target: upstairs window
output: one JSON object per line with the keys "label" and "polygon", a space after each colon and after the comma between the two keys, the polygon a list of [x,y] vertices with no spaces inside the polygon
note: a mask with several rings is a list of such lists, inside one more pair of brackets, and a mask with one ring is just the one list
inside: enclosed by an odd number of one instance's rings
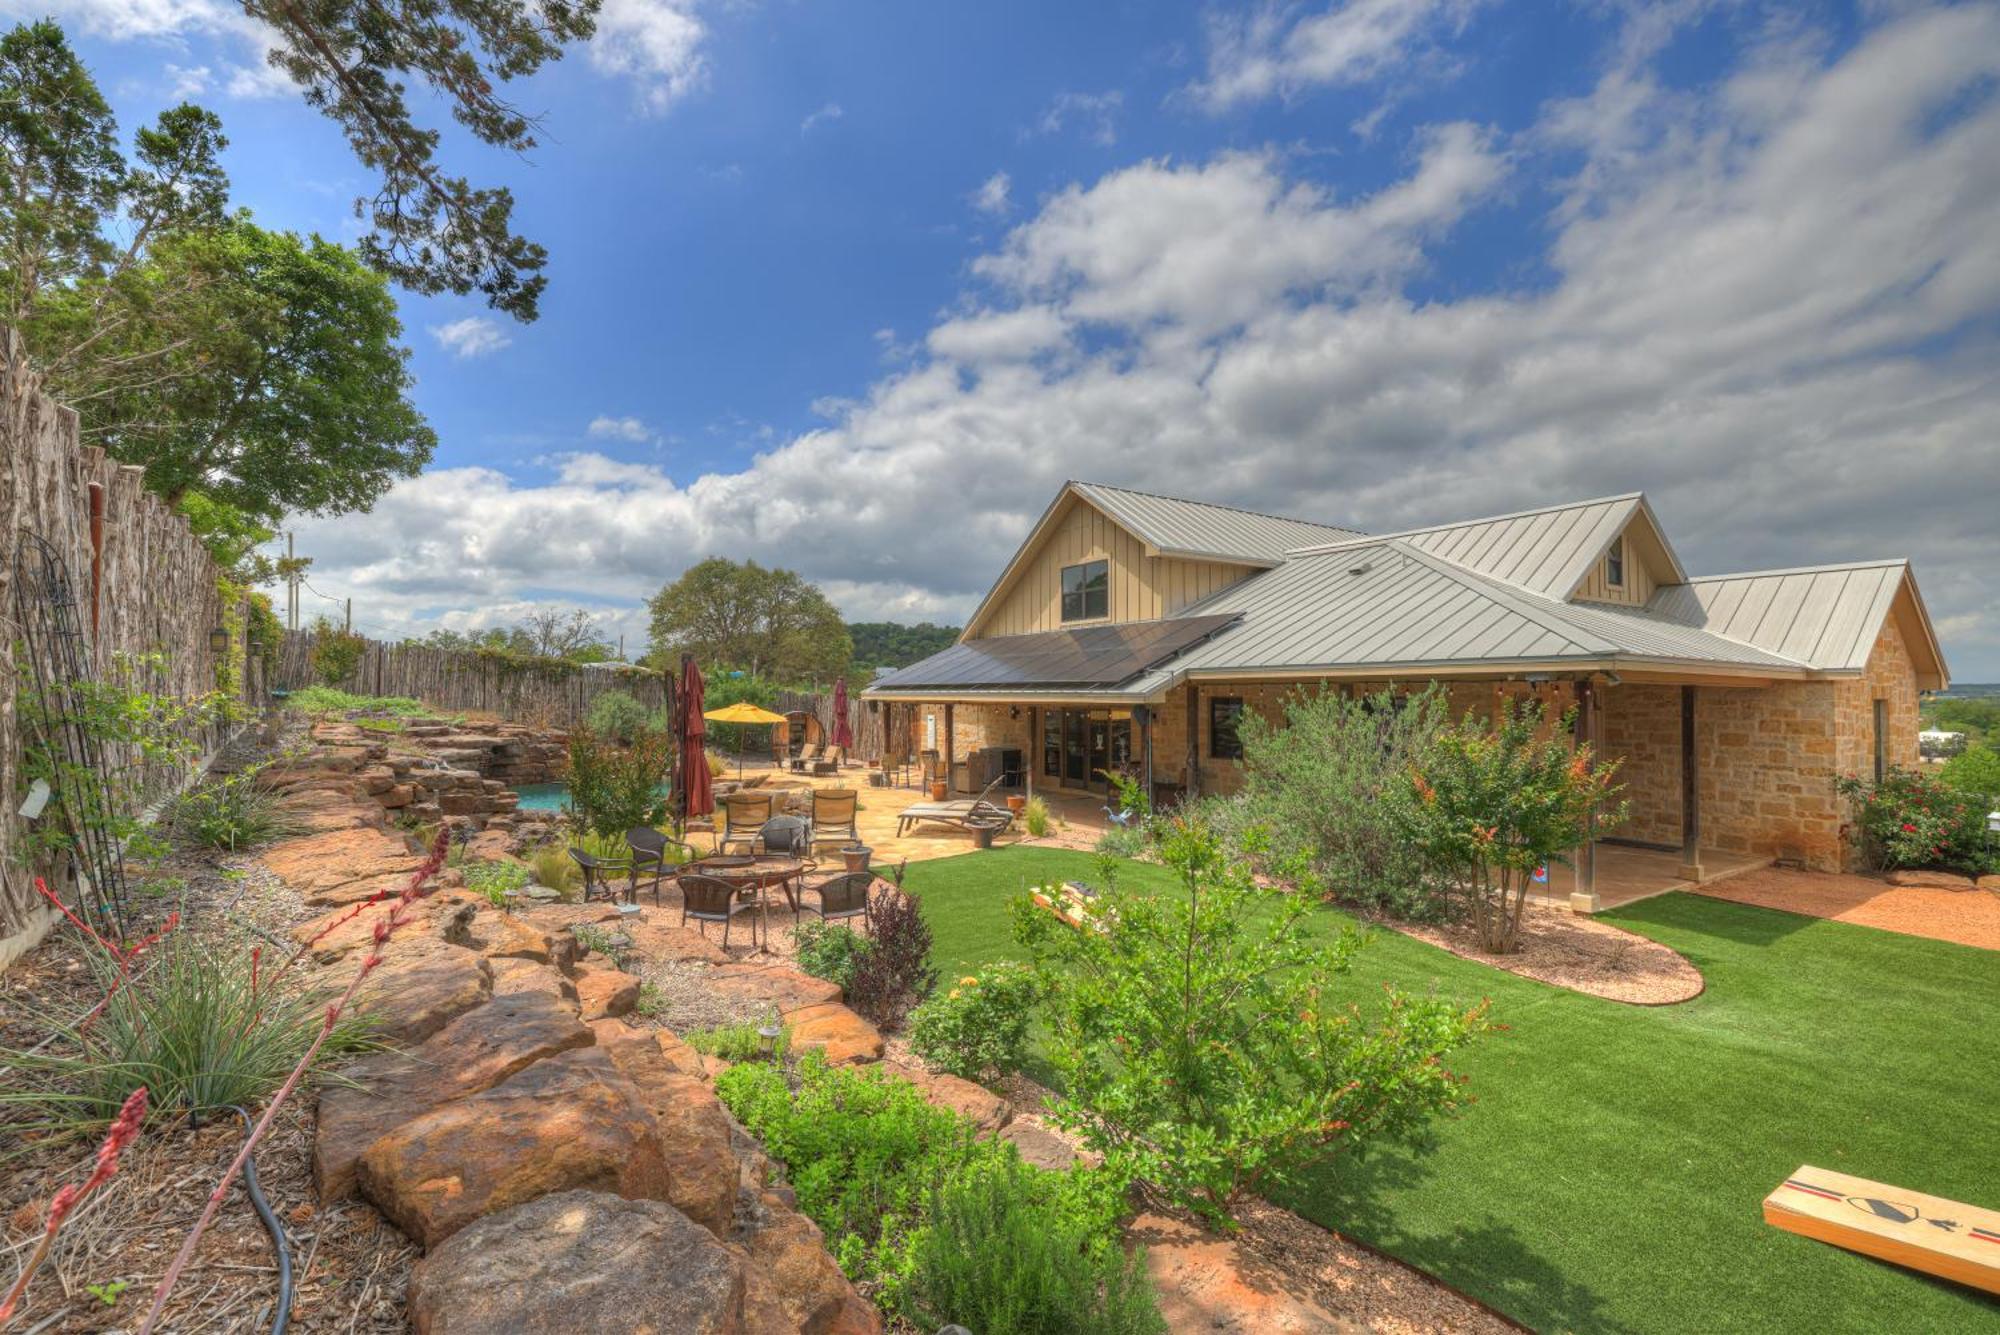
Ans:
{"label": "upstairs window", "polygon": [[1241,760],[1244,754],[1239,732],[1239,725],[1244,703],[1240,697],[1215,697],[1210,700],[1210,753],[1212,758],[1222,760]]}
{"label": "upstairs window", "polygon": [[1062,568],[1061,576],[1061,620],[1065,622],[1103,618],[1109,616],[1108,597],[1108,562],[1101,560]]}
{"label": "upstairs window", "polygon": [[1606,581],[1608,586],[1614,588],[1623,588],[1625,584],[1625,554],[1624,541],[1622,535],[1613,540],[1606,554]]}

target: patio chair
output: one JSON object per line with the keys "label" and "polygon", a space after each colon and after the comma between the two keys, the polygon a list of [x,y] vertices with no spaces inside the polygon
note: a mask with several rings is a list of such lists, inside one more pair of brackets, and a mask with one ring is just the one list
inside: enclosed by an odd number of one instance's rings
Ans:
{"label": "patio chair", "polygon": [[[691,918],[701,924],[698,928],[705,937],[705,925],[710,922],[724,923],[723,948],[728,949],[730,928],[736,915],[745,912],[757,913],[760,906],[755,899],[738,899],[739,885],[716,877],[687,872],[678,879],[683,901],[682,926]],[[752,918],[753,945],[757,940],[756,919]]]}
{"label": "patio chair", "polygon": [[818,870],[818,865],[810,856],[812,850],[813,830],[811,822],[800,816],[780,815],[769,820],[759,830],[759,840],[765,853],[775,856],[798,858],[801,862],[800,874],[782,885],[796,917],[799,907],[798,882],[806,875]]}
{"label": "patio chair", "polygon": [[1006,775],[999,776],[974,799],[912,804],[898,815],[898,837],[902,837],[916,824],[931,822],[952,825],[980,836],[982,844],[989,843],[992,836],[1005,830],[1012,824],[1013,814],[1009,808],[991,801],[991,795],[1006,782]]}
{"label": "patio chair", "polygon": [[623,859],[599,858],[572,847],[567,850],[569,856],[579,867],[583,876],[583,901],[588,904],[601,890],[603,899],[615,901],[620,897],[613,879],[615,872],[623,871],[628,873],[627,899],[636,903],[636,878],[631,875],[631,864]]}
{"label": "patio chair", "polygon": [[818,896],[818,906],[806,905],[818,914],[823,921],[843,920],[858,917],[863,920],[864,932],[872,928],[870,900],[874,874],[869,872],[839,874],[805,888]]}
{"label": "patio chair", "polygon": [[772,793],[739,790],[731,793],[723,799],[726,819],[726,828],[717,845],[719,851],[726,852],[733,846],[740,844],[752,852],[758,851],[757,832],[772,816]]}
{"label": "patio chair", "polygon": [[837,840],[849,843],[860,843],[857,825],[858,795],[853,789],[815,789],[812,794],[812,838],[815,845]]}
{"label": "patio chair", "polygon": [[640,877],[651,872],[651,888],[657,904],[660,900],[661,881],[667,867],[681,865],[694,861],[696,856],[692,848],[681,841],[672,839],[650,826],[636,826],[626,832],[626,843],[632,851],[629,875],[629,898],[635,903]]}
{"label": "patio chair", "polygon": [[838,774],[846,761],[846,747],[836,745],[828,751],[823,759],[816,760],[811,767],[813,775]]}
{"label": "patio chair", "polygon": [[793,757],[790,762],[790,769],[796,772],[802,772],[817,766],[825,750],[824,742],[806,745],[798,755]]}

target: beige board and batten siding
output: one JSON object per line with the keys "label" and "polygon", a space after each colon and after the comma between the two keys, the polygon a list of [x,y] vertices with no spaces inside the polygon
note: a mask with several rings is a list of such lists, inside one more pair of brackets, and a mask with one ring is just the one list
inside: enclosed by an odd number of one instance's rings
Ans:
{"label": "beige board and batten siding", "polygon": [[[1069,625],[1152,620],[1175,613],[1256,573],[1257,567],[1224,562],[1152,556],[1137,537],[1089,503],[1070,496],[1050,524],[1038,551],[1032,553],[969,638],[1020,634],[1061,629]],[[1108,562],[1109,617],[1088,622],[1061,621],[1061,571],[1066,567],[1097,560]]]}
{"label": "beige board and batten siding", "polygon": [[1657,586],[1648,563],[1641,558],[1635,543],[1621,535],[1626,545],[1622,585],[1611,585],[1608,574],[1608,556],[1597,561],[1573,596],[1576,600],[1603,602],[1642,607],[1650,600]]}

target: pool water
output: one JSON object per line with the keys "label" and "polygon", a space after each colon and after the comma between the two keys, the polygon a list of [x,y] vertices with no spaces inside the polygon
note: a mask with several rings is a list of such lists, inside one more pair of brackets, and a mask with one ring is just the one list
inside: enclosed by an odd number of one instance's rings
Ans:
{"label": "pool water", "polygon": [[[566,782],[523,785],[516,789],[520,797],[519,810],[560,811],[567,809],[568,789]],[[670,785],[662,784],[655,789],[656,796],[666,797],[670,790]]]}

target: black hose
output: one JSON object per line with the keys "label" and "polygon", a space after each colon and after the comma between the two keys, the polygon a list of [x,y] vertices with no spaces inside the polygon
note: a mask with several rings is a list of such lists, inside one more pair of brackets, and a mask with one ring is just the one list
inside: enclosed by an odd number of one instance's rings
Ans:
{"label": "black hose", "polygon": [[[272,1240],[277,1261],[279,1288],[271,1335],[283,1335],[287,1327],[293,1294],[293,1280],[291,1255],[283,1226],[262,1194],[255,1167],[254,1154],[245,1158],[242,1175],[246,1193]],[[247,1111],[239,1105],[228,1105],[244,1122],[247,1137],[252,1131],[254,1125]]]}

